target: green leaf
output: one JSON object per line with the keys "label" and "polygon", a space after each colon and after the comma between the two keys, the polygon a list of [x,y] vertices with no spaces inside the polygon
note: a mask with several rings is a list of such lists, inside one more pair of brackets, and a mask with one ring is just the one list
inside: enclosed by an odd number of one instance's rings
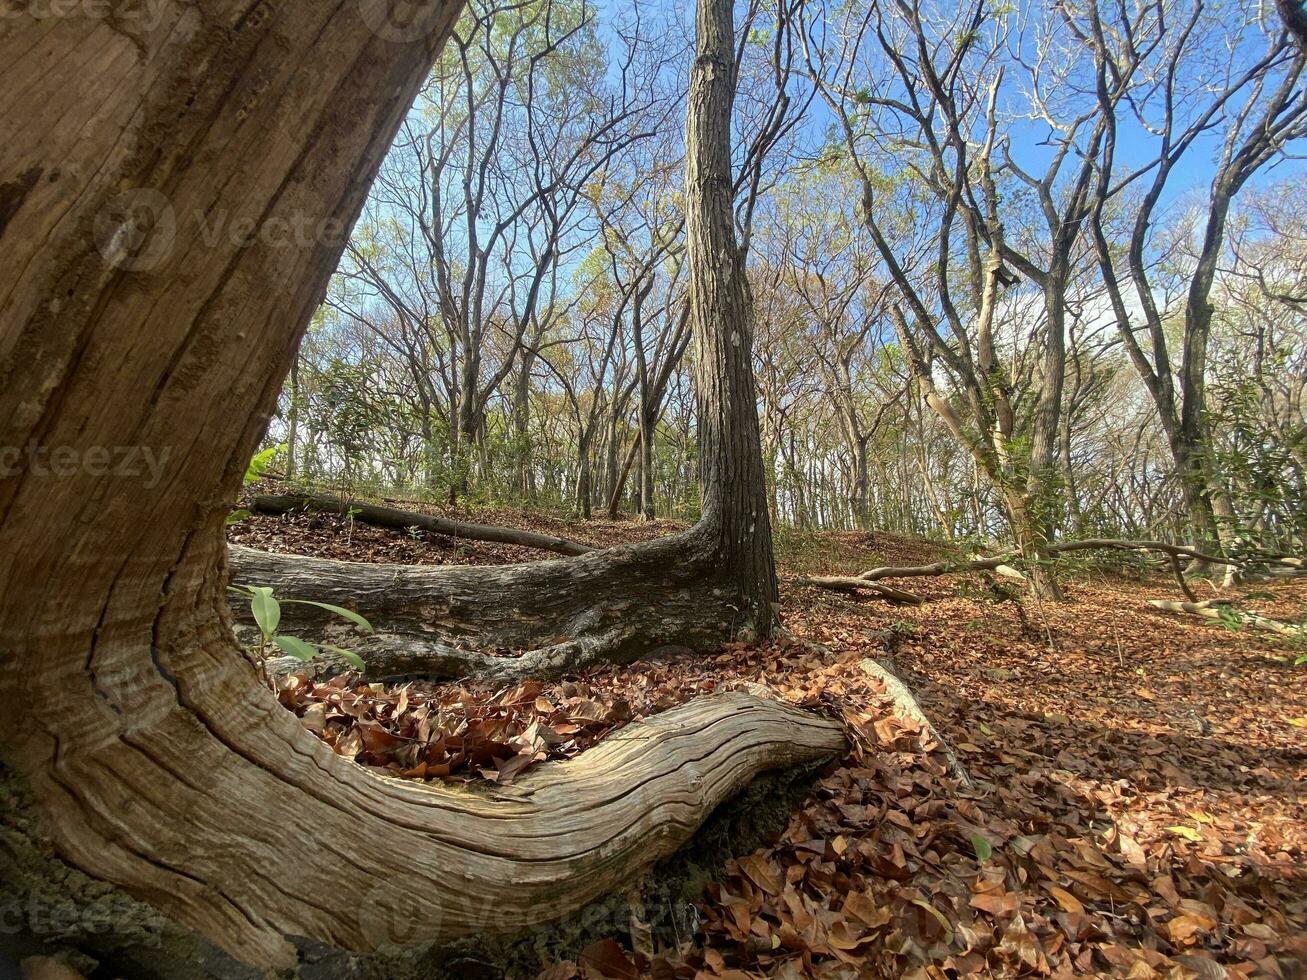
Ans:
{"label": "green leaf", "polygon": [[226,525],[229,526],[236,524],[250,517],[252,513],[246,509],[240,509],[230,513],[226,519]]}
{"label": "green leaf", "polygon": [[373,632],[373,628],[367,619],[355,612],[336,605],[309,600],[289,599],[284,602],[289,603],[305,604],[324,609],[350,621],[369,632]]}
{"label": "green leaf", "polygon": [[273,637],[273,641],[285,654],[305,662],[313,661],[319,652],[310,644],[297,637],[285,635],[278,635]]}
{"label": "green leaf", "polygon": [[280,621],[280,606],[270,587],[252,587],[250,603],[252,613],[265,638],[271,638],[275,633]]}
{"label": "green leaf", "polygon": [[970,836],[970,841],[978,861],[983,862],[988,860],[992,857],[993,849],[989,841],[983,836],[977,833],[972,833]]}
{"label": "green leaf", "polygon": [[332,652],[340,656],[348,663],[361,673],[366,672],[366,664],[360,656],[352,651],[332,645],[326,644],[322,644],[321,649]]}
{"label": "green leaf", "polygon": [[254,456],[248,465],[243,481],[247,485],[259,480],[278,453],[285,450],[286,446],[282,444],[265,449]]}

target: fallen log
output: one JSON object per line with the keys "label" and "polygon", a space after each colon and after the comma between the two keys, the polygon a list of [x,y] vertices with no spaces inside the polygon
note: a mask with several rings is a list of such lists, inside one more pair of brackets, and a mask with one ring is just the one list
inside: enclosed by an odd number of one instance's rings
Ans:
{"label": "fallen log", "polygon": [[370,525],[401,530],[416,527],[429,532],[456,538],[490,542],[545,550],[569,556],[576,556],[598,550],[592,546],[567,539],[518,529],[460,521],[382,505],[350,501],[336,497],[318,494],[284,494],[280,495],[256,495],[250,503],[250,510],[259,513],[277,515],[300,510],[309,510],[346,516]]}
{"label": "fallen log", "polygon": [[[1294,625],[1246,611],[1231,610],[1239,623],[1246,624],[1260,630],[1293,639],[1300,639],[1307,635],[1303,627]],[[1223,604],[1210,602],[1179,602],[1167,600],[1149,600],[1151,605],[1164,611],[1187,614],[1213,621],[1220,621],[1226,618],[1222,613]]]}

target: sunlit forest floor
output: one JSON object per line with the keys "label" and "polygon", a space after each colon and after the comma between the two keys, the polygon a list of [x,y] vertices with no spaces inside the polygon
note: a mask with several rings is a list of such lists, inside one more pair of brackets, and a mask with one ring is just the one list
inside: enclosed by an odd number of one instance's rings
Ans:
{"label": "sunlit forest floor", "polygon": [[[339,752],[383,771],[412,778],[510,781],[535,763],[575,755],[620,726],[703,693],[745,687],[846,718],[853,739],[849,755],[825,771],[774,843],[726,867],[698,907],[698,931],[670,947],[630,931],[576,949],[568,960],[539,964],[546,977],[810,977],[1094,974],[1137,977],[1307,976],[1307,665],[1293,665],[1303,651],[1282,640],[1182,619],[1148,606],[1147,598],[1181,598],[1165,576],[1133,578],[1080,566],[1069,580],[1065,605],[1040,604],[972,576],[912,580],[925,605],[897,607],[799,586],[794,579],[812,573],[853,574],[877,565],[928,562],[949,554],[942,546],[881,533],[781,534],[782,615],[789,630],[821,647],[789,640],[593,671],[557,682],[490,688],[474,684],[365,685],[357,676],[282,678],[280,698]],[[480,564],[539,559],[541,552],[378,529],[332,515],[250,517],[232,528],[231,539],[256,547],[359,561]],[[578,522],[483,510],[475,520],[536,529],[604,546],[671,532],[672,523]],[[936,740],[895,718],[880,683],[858,665],[874,656],[905,681],[971,776],[970,788],[956,781]],[[1307,607],[1307,581],[1238,587],[1246,608],[1294,619]]]}

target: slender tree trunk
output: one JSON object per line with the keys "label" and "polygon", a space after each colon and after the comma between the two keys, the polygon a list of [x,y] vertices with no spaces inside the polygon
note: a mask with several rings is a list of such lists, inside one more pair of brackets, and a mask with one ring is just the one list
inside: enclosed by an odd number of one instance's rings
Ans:
{"label": "slender tree trunk", "polygon": [[536,495],[536,487],[530,431],[530,392],[531,370],[535,355],[523,349],[520,354],[521,362],[516,378],[514,394],[514,419],[518,473],[518,490],[523,504],[533,503]]}
{"label": "slender tree trunk", "polygon": [[1046,531],[1042,528],[1038,517],[1030,513],[1030,501],[1019,489],[1009,487],[1004,489],[1004,498],[1009,526],[1015,543],[1020,553],[1028,562],[1026,572],[1031,591],[1040,598],[1062,601],[1064,597],[1055,575],[1052,571],[1048,546],[1051,542]]}
{"label": "slender tree trunk", "polygon": [[300,357],[298,347],[291,366],[288,420],[286,476],[288,480],[294,480],[296,476],[300,392],[299,387],[299,369]]}
{"label": "slender tree trunk", "polygon": [[1051,566],[1047,564],[1047,546],[1052,543],[1056,524],[1054,504],[1056,456],[1065,372],[1065,292],[1066,271],[1056,261],[1050,270],[1045,295],[1045,307],[1048,319],[1045,356],[1041,368],[1040,383],[1035,409],[1028,470],[1023,505],[1015,513],[1009,504],[1009,512],[1021,524],[1012,528],[1022,552],[1032,563],[1029,577],[1031,589],[1043,598],[1062,602],[1063,595]]}
{"label": "slender tree trunk", "polygon": [[1084,516],[1080,505],[1073,463],[1072,450],[1073,430],[1072,421],[1070,416],[1063,421],[1059,445],[1059,456],[1064,494],[1070,525],[1076,536],[1083,536],[1085,528]]}
{"label": "slender tree trunk", "polygon": [[592,469],[591,456],[588,441],[583,440],[578,447],[577,464],[578,468],[577,489],[577,509],[580,516],[587,521],[592,518]]}
{"label": "slender tree trunk", "polygon": [[640,418],[640,480],[638,497],[640,506],[640,512],[644,520],[653,521],[656,517],[656,510],[654,498],[655,485],[654,480],[654,438],[656,419],[642,412]]}

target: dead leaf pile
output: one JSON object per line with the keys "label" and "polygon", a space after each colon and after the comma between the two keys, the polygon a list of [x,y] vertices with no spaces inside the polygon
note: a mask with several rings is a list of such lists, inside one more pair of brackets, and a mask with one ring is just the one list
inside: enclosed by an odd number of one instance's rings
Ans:
{"label": "dead leaf pile", "polygon": [[570,682],[551,686],[532,680],[499,691],[435,685],[390,687],[359,682],[356,675],[345,674],[317,683],[300,674],[278,679],[279,698],[339,754],[384,772],[412,779],[485,779],[505,785],[536,762],[572,757],[633,717],[629,705],[619,698],[603,704],[590,698],[587,686]]}

